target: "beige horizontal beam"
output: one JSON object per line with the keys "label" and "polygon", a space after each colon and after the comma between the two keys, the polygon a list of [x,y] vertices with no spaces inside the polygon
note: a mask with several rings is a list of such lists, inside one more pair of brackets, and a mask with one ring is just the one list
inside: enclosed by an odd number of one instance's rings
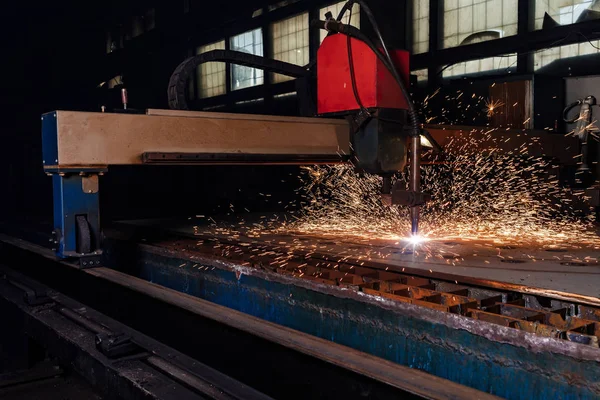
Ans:
{"label": "beige horizontal beam", "polygon": [[86,112],[56,111],[58,156],[56,166],[46,162],[45,169],[96,166],[143,164],[142,156],[147,153],[157,153],[279,155],[336,156],[350,153],[348,124],[343,120],[313,118],[281,117],[218,113],[159,110],[149,110],[147,114],[92,113]]}

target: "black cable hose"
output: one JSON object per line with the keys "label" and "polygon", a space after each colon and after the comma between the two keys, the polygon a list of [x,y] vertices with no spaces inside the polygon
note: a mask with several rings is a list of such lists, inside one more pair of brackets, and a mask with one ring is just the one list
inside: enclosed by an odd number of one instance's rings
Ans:
{"label": "black cable hose", "polygon": [[[357,103],[362,111],[366,111],[366,110],[360,98],[356,82],[356,78],[354,66],[354,61],[352,51],[351,36],[347,36],[347,46],[348,60],[350,72],[351,82],[354,96]],[[352,15],[352,11],[350,9],[348,24],[350,24],[351,19]]]}
{"label": "black cable hose", "polygon": [[571,110],[577,106],[581,105],[582,101],[578,100],[568,105],[563,111],[563,121],[570,124],[573,123],[579,119],[581,113],[577,113],[575,117],[571,118],[568,118],[568,114]]}
{"label": "black cable hose", "polygon": [[193,74],[197,67],[203,63],[215,61],[225,62],[229,62],[233,64],[262,69],[267,72],[273,72],[296,78],[301,78],[308,77],[309,74],[306,68],[293,64],[281,61],[269,59],[264,57],[242,52],[230,50],[214,50],[194,56],[185,60],[175,69],[170,78],[167,92],[169,105],[171,109],[187,110],[188,106],[186,98],[186,91],[189,77]]}
{"label": "black cable hose", "polygon": [[346,2],[340,11],[336,19],[337,21],[341,22],[342,19],[344,15],[347,11],[350,11],[351,13],[351,8],[352,8],[355,2],[354,0],[350,0]]}

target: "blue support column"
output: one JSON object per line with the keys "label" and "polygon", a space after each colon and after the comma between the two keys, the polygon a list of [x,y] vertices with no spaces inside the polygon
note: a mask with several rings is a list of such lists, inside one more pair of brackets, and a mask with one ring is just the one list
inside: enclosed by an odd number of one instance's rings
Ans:
{"label": "blue support column", "polygon": [[[100,254],[99,196],[98,189],[98,175],[82,176],[78,174],[53,174],[54,220],[55,237],[58,243],[56,253],[60,258],[81,257]],[[85,217],[89,229],[90,253],[80,253],[82,237],[87,235],[78,226],[77,217]]]}
{"label": "blue support column", "polygon": [[42,124],[42,139],[43,163],[45,172],[53,177],[54,227],[54,239],[56,255],[61,258],[79,258],[82,267],[93,267],[98,265],[101,253],[99,213],[99,176],[107,169],[95,167],[87,168],[60,165],[57,112],[45,113],[41,118]]}

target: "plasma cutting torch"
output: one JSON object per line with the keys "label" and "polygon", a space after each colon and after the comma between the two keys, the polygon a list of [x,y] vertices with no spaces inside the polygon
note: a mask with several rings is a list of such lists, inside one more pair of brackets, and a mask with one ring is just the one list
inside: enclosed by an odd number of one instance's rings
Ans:
{"label": "plasma cutting torch", "polygon": [[[592,115],[592,107],[597,106],[597,101],[593,94],[572,103],[565,108],[563,112],[563,120],[569,124],[575,124],[573,135],[579,139],[581,153],[580,164],[577,173],[579,182],[585,186],[590,186],[599,175],[598,167],[593,167],[591,164],[598,159],[598,148],[597,141],[590,137],[597,133],[597,128],[595,127]],[[571,110],[580,105],[579,113],[570,118],[568,115]]]}
{"label": "plasma cutting torch", "polygon": [[[421,130],[417,113],[406,87],[409,79],[408,53],[404,51],[388,51],[377,24],[367,4],[361,0],[350,0],[344,6],[336,19],[329,12],[324,21],[314,21],[313,26],[330,32],[317,52],[318,115],[345,115],[351,126],[351,141],[354,152],[354,163],[362,171],[382,176],[382,197],[388,204],[410,206],[412,236],[418,234],[420,208],[430,197],[420,191],[420,181],[421,135],[425,136],[437,151],[441,151],[434,139],[425,131]],[[350,12],[354,3],[359,3],[372,24],[378,40],[378,46],[358,29],[350,25],[351,13],[348,25],[341,22],[346,12]],[[404,169],[407,157],[407,143],[410,143],[410,177],[408,190],[399,182],[392,188],[391,181],[393,174]]]}
{"label": "plasma cutting torch", "polygon": [[[345,117],[350,127],[350,135],[343,147],[350,147],[349,153],[342,154],[342,159],[351,161],[359,171],[382,176],[382,199],[388,204],[410,207],[411,213],[412,235],[418,234],[420,208],[428,199],[428,195],[420,191],[421,136],[425,137],[437,151],[442,151],[430,134],[421,129],[417,113],[406,87],[409,81],[409,53],[402,50],[388,51],[372,13],[364,0],[350,0],[344,5],[336,19],[329,12],[324,20],[315,20],[310,24],[315,28],[327,30],[328,34],[318,49],[316,64],[317,79],[316,114],[322,117]],[[311,69],[315,62],[303,67],[232,50],[215,50],[188,58],[177,67],[170,79],[168,92],[170,108],[188,110],[186,96],[189,78],[201,63],[219,61],[256,68],[297,78],[296,85],[299,99],[302,104],[302,93],[310,92]],[[377,37],[376,43],[358,29],[341,21],[346,12],[350,12],[354,3],[358,3],[369,19]],[[406,167],[410,147],[410,175],[408,191],[400,181],[392,186],[392,176]],[[290,154],[289,159],[298,163],[305,161],[302,154]],[[302,110],[312,107],[301,107]]]}

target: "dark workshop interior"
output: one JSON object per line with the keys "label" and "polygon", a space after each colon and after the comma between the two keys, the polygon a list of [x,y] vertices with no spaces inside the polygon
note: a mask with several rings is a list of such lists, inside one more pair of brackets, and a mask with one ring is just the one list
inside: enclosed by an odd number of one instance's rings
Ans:
{"label": "dark workshop interior", "polygon": [[40,4],[9,2],[3,6],[1,27],[4,79],[0,85],[0,176],[5,188],[0,206],[0,399],[600,399],[600,108],[600,0],[300,0],[266,1],[134,0],[95,2],[59,0]]}

